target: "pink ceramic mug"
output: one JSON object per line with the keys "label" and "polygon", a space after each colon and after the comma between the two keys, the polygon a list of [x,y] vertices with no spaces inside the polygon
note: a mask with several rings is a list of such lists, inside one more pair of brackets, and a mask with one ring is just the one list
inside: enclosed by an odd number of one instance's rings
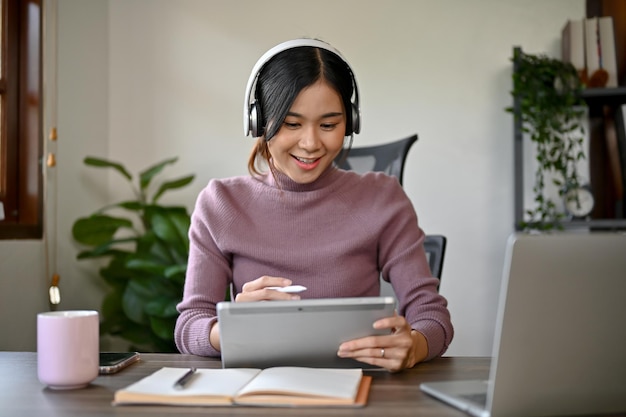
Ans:
{"label": "pink ceramic mug", "polygon": [[87,385],[98,376],[99,368],[99,319],[97,311],[83,310],[38,313],[37,319],[37,342],[38,374],[40,382],[54,389],[70,389],[81,388]]}

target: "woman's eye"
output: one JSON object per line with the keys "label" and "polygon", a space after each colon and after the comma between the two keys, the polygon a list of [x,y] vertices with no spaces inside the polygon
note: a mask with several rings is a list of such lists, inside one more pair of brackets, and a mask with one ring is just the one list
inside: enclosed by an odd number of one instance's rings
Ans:
{"label": "woman's eye", "polygon": [[284,126],[290,129],[294,129],[298,127],[299,127],[299,123],[295,122],[286,122],[285,120],[284,125]]}
{"label": "woman's eye", "polygon": [[321,127],[324,130],[332,130],[338,125],[335,123],[328,123],[326,124],[322,124]]}

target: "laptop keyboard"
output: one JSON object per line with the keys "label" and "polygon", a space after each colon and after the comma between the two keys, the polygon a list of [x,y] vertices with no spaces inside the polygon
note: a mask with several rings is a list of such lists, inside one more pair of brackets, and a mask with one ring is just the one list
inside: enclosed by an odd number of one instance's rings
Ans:
{"label": "laptop keyboard", "polygon": [[465,394],[459,395],[459,397],[480,405],[485,406],[486,406],[487,398],[487,394],[485,393],[478,393],[474,394]]}

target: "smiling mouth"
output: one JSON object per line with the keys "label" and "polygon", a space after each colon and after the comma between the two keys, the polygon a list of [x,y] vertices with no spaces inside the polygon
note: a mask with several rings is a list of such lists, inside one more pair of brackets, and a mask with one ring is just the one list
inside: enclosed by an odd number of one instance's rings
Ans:
{"label": "smiling mouth", "polygon": [[292,157],[294,158],[298,161],[305,164],[311,164],[316,162],[319,158],[305,158],[294,156]]}

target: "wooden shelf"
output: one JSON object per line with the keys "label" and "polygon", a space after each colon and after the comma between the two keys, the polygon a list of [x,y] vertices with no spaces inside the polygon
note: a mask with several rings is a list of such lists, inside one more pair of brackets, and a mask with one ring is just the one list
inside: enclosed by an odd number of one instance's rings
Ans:
{"label": "wooden shelf", "polygon": [[[520,116],[520,105],[519,98],[513,97],[513,108],[514,169],[514,229],[520,231],[524,222],[524,171],[523,144],[524,138]],[[621,105],[626,103],[626,86],[611,88],[590,88],[582,90],[581,97],[589,108],[589,116],[596,119],[604,114],[604,108],[608,106],[616,108]],[[565,220],[561,222],[564,229],[569,230],[580,229],[603,230],[626,230],[626,218],[594,218],[586,220]],[[524,53],[520,47],[514,47],[513,56]],[[517,63],[514,58],[513,65],[513,71],[517,71]]]}
{"label": "wooden shelf", "polygon": [[626,87],[616,87],[614,88],[594,88],[584,89],[582,92],[581,97],[587,104],[591,110],[605,106],[617,106],[626,102]]}
{"label": "wooden shelf", "polygon": [[564,229],[568,230],[573,229],[585,229],[608,230],[617,230],[626,229],[626,219],[592,219],[586,220],[569,220],[562,223]]}

